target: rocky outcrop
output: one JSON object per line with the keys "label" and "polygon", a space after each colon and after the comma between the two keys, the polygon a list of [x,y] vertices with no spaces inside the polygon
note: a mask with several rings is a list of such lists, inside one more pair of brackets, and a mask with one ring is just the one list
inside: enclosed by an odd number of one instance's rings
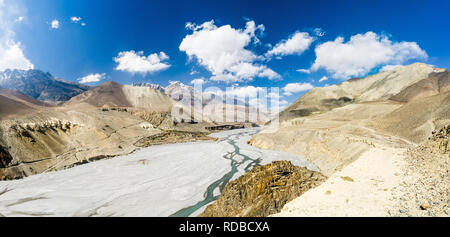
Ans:
{"label": "rocky outcrop", "polygon": [[24,134],[30,132],[37,132],[44,133],[49,130],[54,130],[59,129],[65,132],[79,125],[75,123],[65,120],[56,119],[52,119],[50,120],[45,121],[38,123],[34,123],[32,122],[28,123],[16,124],[12,125],[10,129],[17,133],[18,134]]}
{"label": "rocky outcrop", "polygon": [[171,128],[175,125],[172,117],[170,113],[171,112],[163,112],[147,111],[139,110],[137,111],[131,111],[131,114],[140,118],[150,123],[154,126],[168,129],[166,128]]}
{"label": "rocky outcrop", "polygon": [[450,153],[450,125],[447,125],[440,129],[432,132],[432,137],[431,135],[430,140],[434,142],[434,147],[442,153]]}
{"label": "rocky outcrop", "polygon": [[134,144],[135,146],[140,147],[148,147],[154,145],[168,144],[184,142],[192,142],[200,140],[210,140],[214,141],[218,139],[209,137],[207,133],[199,132],[178,131],[168,130],[164,131],[164,132],[147,137],[141,139]]}
{"label": "rocky outcrop", "polygon": [[12,158],[5,146],[4,147],[0,145],[0,168],[4,168],[7,167],[12,160]]}
{"label": "rocky outcrop", "polygon": [[264,217],[279,212],[284,205],[288,202],[299,196],[308,190],[317,186],[327,178],[321,174],[302,167],[294,166],[290,161],[275,161],[267,165],[254,167],[251,171],[226,185],[217,201],[207,207],[200,217]]}

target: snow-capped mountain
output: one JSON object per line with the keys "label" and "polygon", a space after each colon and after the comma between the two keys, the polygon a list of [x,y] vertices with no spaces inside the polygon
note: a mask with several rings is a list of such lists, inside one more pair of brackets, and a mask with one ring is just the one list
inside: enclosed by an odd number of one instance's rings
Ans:
{"label": "snow-capped mountain", "polygon": [[149,87],[153,89],[158,90],[164,93],[165,91],[164,87],[160,86],[162,85],[150,83],[144,82],[140,82],[142,83],[135,83],[131,84],[134,86],[143,87]]}
{"label": "snow-capped mountain", "polygon": [[75,96],[89,89],[90,87],[56,78],[49,73],[38,70],[11,70],[7,69],[7,70],[0,72],[0,87],[12,90],[16,90],[33,98],[44,101],[59,102],[66,101]]}
{"label": "snow-capped mountain", "polygon": [[[194,104],[200,104],[203,106],[213,103],[222,103],[222,99],[216,96],[216,94],[209,92],[202,92],[195,89],[194,87],[186,85],[181,82],[177,81],[173,82],[169,85],[169,86],[165,88],[165,93],[169,96],[176,101],[184,101],[186,100],[185,96],[190,96],[194,98]],[[190,103],[192,102],[187,102]]]}
{"label": "snow-capped mountain", "polygon": [[[224,101],[223,92],[202,92],[191,86],[186,85],[178,81],[175,81],[165,88],[165,93],[174,100],[180,102],[186,106],[197,106],[201,105],[203,115],[207,117],[211,121],[220,121],[223,119],[222,112],[225,104],[232,105],[225,107],[229,114],[234,114],[235,110],[240,112],[241,116],[243,116],[247,113],[252,113],[254,114],[259,113],[259,121],[268,121],[268,115],[266,111],[261,111],[238,98],[230,101]],[[238,121],[243,121],[246,119],[242,117]],[[193,100],[187,97],[194,98]]]}

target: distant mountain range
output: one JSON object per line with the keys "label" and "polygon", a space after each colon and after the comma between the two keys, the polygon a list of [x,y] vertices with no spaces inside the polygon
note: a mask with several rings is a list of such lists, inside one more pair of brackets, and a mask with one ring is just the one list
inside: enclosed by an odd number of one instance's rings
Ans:
{"label": "distant mountain range", "polygon": [[62,102],[67,101],[73,97],[86,91],[91,87],[84,85],[67,81],[53,77],[50,73],[37,70],[10,70],[8,69],[0,73],[0,87],[17,91],[36,99],[49,102]]}
{"label": "distant mountain range", "polygon": [[145,82],[140,82],[142,83],[134,83],[131,85],[138,87],[149,87],[153,89],[158,90],[162,92],[165,92],[165,88],[158,84],[149,83]]}
{"label": "distant mountain range", "polygon": [[[223,121],[223,105],[228,103],[234,106],[232,107],[227,106],[226,110],[238,110],[245,114],[247,110],[251,113],[256,113],[257,109],[241,100],[229,101],[225,102],[219,93],[195,91],[194,87],[186,85],[180,82],[172,82],[169,86],[165,88],[160,85],[151,83],[135,83],[132,85],[122,85],[115,82],[107,82],[95,87],[91,87],[77,83],[67,81],[53,77],[50,73],[39,70],[6,70],[0,73],[0,88],[15,91],[38,101],[46,102],[59,105],[89,104],[98,107],[129,107],[142,108],[160,111],[170,111],[170,108],[177,102],[183,107],[189,108],[193,102],[185,96],[193,95],[196,113],[202,113],[207,114],[202,118],[208,121]],[[267,121],[268,117],[266,113],[261,111],[262,117],[260,117],[260,121]],[[10,110],[13,111],[14,106],[10,106]],[[235,113],[230,111],[226,113]]]}

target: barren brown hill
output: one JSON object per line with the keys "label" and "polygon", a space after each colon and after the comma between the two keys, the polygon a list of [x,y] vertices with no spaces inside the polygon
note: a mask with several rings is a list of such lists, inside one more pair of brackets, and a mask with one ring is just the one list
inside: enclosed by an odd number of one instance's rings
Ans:
{"label": "barren brown hill", "polygon": [[[92,161],[124,154],[128,154],[138,148],[137,141],[162,133],[168,129],[175,129],[175,124],[170,113],[175,102],[161,91],[148,87],[131,86],[123,85],[113,82],[107,82],[73,98],[68,102],[60,106],[51,106],[16,92],[7,90],[0,90],[0,157],[1,161],[0,172],[0,178],[13,179],[49,171],[62,169]],[[202,126],[184,129],[191,130],[205,130]],[[188,125],[179,123],[176,130]]]}
{"label": "barren brown hill", "polygon": [[67,102],[68,105],[83,103],[87,103],[96,107],[133,107],[128,101],[123,91],[123,86],[115,82],[109,81],[111,82],[106,82],[83,93],[79,95],[74,97]]}
{"label": "barren brown hill", "polygon": [[[0,177],[8,179],[20,178],[34,174],[71,167],[75,165],[118,155],[127,154],[137,149],[135,143],[141,139],[163,132],[156,127],[162,125],[168,127],[173,125],[169,112],[172,106],[173,102],[169,97],[159,91],[149,88],[123,86],[114,82],[107,82],[73,98],[67,103],[61,106],[51,106],[14,91],[0,90],[0,138],[1,158]],[[123,107],[132,108],[129,110],[105,109],[105,107]]]}
{"label": "barren brown hill", "polygon": [[391,100],[402,102],[406,102],[414,100],[439,94],[440,93],[444,93],[450,91],[450,73],[448,70],[443,72],[431,73],[428,78],[422,80],[409,86],[396,95],[392,96]]}
{"label": "barren brown hill", "polygon": [[6,119],[8,117],[15,115],[22,115],[28,113],[29,113],[34,110],[33,108],[29,106],[24,103],[11,99],[0,94],[0,120]]}
{"label": "barren brown hill", "polygon": [[21,93],[17,91],[1,88],[0,89],[0,95],[1,95],[15,101],[21,102],[30,106],[37,106],[50,107],[54,105],[52,105],[47,103],[33,98]]}
{"label": "barren brown hill", "polygon": [[354,103],[381,101],[386,100],[399,93],[406,88],[428,77],[433,72],[440,72],[444,69],[438,69],[426,64],[420,63],[415,63],[407,66],[399,66],[390,71],[382,72],[372,75],[362,79],[351,79],[339,84],[326,87],[320,87],[312,89],[280,113],[280,117],[281,121],[285,121],[296,118],[310,115],[316,113],[326,111]]}
{"label": "barren brown hill", "polygon": [[115,82],[105,82],[105,83],[81,94],[73,98],[65,104],[71,106],[79,104],[86,103],[96,107],[129,107],[143,109],[155,112],[167,112],[171,111],[172,107],[175,102],[169,97],[161,91],[148,87],[121,85]]}
{"label": "barren brown hill", "polygon": [[18,117],[36,112],[38,110],[44,110],[53,106],[49,104],[35,99],[19,92],[12,90],[0,88],[0,120],[4,120],[9,118]]}
{"label": "barren brown hill", "polygon": [[318,166],[325,175],[330,175],[354,161],[364,153],[377,144],[389,145],[391,147],[406,146],[411,142],[420,143],[430,136],[432,131],[449,122],[450,114],[450,102],[448,96],[448,71],[420,63],[416,63],[406,66],[399,66],[390,71],[381,72],[363,79],[351,80],[333,86],[313,89],[291,105],[281,112],[279,129],[273,130],[267,128],[252,138],[251,143],[261,148],[281,150],[297,154],[308,159]]}
{"label": "barren brown hill", "polygon": [[431,136],[431,132],[444,126],[450,124],[450,91],[442,92],[432,96],[422,97],[426,94],[419,90],[419,96],[410,96],[415,99],[409,102],[379,118],[373,120],[370,124],[370,126],[376,129],[392,135],[401,137],[410,141],[417,143],[421,143]]}
{"label": "barren brown hill", "polygon": [[[277,216],[391,216],[404,215],[402,200],[411,200],[409,206],[422,215],[426,214],[432,217],[434,212],[423,212],[419,206],[426,200],[433,200],[428,195],[432,195],[444,203],[448,189],[448,155],[439,156],[439,162],[422,172],[422,167],[414,167],[427,159],[432,163],[434,155],[417,148],[428,141],[434,131],[439,131],[450,124],[450,97],[448,71],[417,63],[410,65],[397,67],[390,71],[383,72],[361,79],[353,79],[334,86],[313,89],[283,111],[279,127],[268,126],[250,140],[250,144],[260,148],[284,151],[306,158],[318,167],[323,174],[329,177],[323,184],[288,203]],[[410,158],[410,150],[415,151],[420,150],[421,160],[417,160],[417,156]],[[418,185],[406,192],[405,185],[412,187],[416,182]],[[439,146],[447,145],[449,140],[443,140]],[[441,194],[433,195],[435,187]],[[426,189],[427,194],[419,193]],[[442,210],[435,210],[442,214]]]}

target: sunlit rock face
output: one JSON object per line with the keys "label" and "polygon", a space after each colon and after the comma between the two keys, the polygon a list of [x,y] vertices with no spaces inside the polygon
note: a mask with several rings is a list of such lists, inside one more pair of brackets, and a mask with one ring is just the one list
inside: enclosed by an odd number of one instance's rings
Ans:
{"label": "sunlit rock face", "polygon": [[208,207],[200,216],[205,217],[263,217],[279,212],[284,205],[308,190],[317,186],[327,178],[319,173],[302,167],[294,166],[290,161],[275,161],[271,163],[263,166],[258,166],[236,180],[227,184],[218,200]]}

